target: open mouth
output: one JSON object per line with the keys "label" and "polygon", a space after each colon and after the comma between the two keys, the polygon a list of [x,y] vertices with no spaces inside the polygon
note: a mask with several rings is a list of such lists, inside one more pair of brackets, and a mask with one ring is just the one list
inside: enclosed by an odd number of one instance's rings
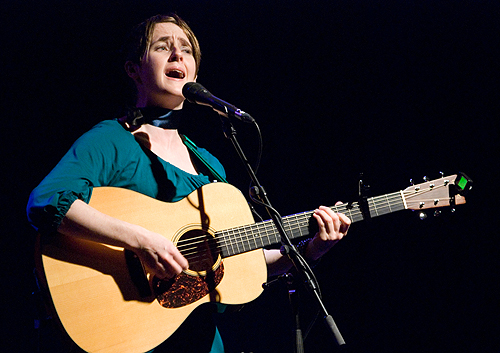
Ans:
{"label": "open mouth", "polygon": [[167,70],[166,75],[167,77],[179,79],[183,79],[185,76],[184,72],[178,69],[172,69],[168,71]]}

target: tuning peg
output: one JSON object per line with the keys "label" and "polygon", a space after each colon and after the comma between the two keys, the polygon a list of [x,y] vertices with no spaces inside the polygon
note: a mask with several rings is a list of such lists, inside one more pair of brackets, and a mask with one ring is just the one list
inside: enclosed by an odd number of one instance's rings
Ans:
{"label": "tuning peg", "polygon": [[414,183],[413,179],[410,179],[409,181],[412,187],[414,184]]}
{"label": "tuning peg", "polygon": [[441,211],[439,210],[435,210],[434,215],[434,217],[437,217],[441,215]]}
{"label": "tuning peg", "polygon": [[427,216],[426,212],[422,211],[420,213],[419,211],[419,216],[420,220],[424,220],[428,217]]}
{"label": "tuning peg", "polygon": [[444,177],[444,174],[441,170],[439,173],[441,176],[442,177]]}
{"label": "tuning peg", "polygon": [[429,179],[427,176],[424,176],[423,179],[426,183]]}

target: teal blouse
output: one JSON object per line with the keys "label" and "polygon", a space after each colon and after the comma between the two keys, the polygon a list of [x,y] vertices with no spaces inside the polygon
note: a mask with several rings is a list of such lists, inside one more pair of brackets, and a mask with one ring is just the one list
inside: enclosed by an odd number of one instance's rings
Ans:
{"label": "teal blouse", "polygon": [[[88,203],[94,187],[105,186],[114,186],[133,190],[164,201],[179,201],[196,189],[210,182],[214,179],[197,157],[193,157],[194,164],[201,173],[197,175],[190,174],[161,159],[140,145],[131,133],[115,120],[107,120],[98,124],[79,138],[56,166],[34,190],[30,196],[27,209],[28,217],[32,225],[42,234],[55,231],[73,202],[78,198]],[[197,151],[221,176],[225,177],[224,169],[218,160],[206,150],[196,147]]]}
{"label": "teal blouse", "polygon": [[[137,142],[132,134],[128,131],[116,120],[107,120],[98,124],[78,139],[55,167],[31,193],[27,208],[29,221],[39,233],[44,234],[55,232],[73,202],[78,199],[88,203],[94,187],[111,186],[130,189],[161,200],[174,202],[182,199],[196,189],[215,179],[205,166],[197,157],[193,156],[193,161],[200,174],[194,175],[186,172],[163,160]],[[224,350],[220,335],[212,320],[203,319],[207,314],[200,313],[201,319],[197,319],[193,312],[191,320],[195,323],[182,329],[185,324],[168,340],[154,351],[176,351],[176,344],[190,352],[189,344],[195,344],[195,351],[203,343],[212,352],[223,352]],[[221,176],[225,179],[225,171],[219,161],[205,149],[195,147],[198,154]],[[205,342],[196,342],[189,338],[194,329],[199,329],[200,321],[209,326],[202,329]]]}

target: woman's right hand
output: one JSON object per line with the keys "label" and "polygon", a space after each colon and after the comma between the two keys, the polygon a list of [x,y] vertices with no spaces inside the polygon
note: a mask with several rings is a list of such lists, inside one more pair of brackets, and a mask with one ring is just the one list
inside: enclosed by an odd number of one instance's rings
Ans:
{"label": "woman's right hand", "polygon": [[188,268],[188,260],[182,255],[173,242],[169,240],[157,233],[146,231],[146,233],[138,243],[138,247],[133,250],[137,255],[143,264],[150,273],[161,279],[172,278]]}

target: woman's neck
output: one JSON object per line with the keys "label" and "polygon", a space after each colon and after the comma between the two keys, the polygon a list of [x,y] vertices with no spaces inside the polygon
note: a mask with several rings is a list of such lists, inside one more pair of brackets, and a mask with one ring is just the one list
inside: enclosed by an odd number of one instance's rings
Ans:
{"label": "woman's neck", "polygon": [[198,174],[191,159],[189,152],[182,139],[177,129],[166,129],[148,124],[141,125],[137,130],[132,132],[138,142],[150,150],[165,161],[191,174]]}

